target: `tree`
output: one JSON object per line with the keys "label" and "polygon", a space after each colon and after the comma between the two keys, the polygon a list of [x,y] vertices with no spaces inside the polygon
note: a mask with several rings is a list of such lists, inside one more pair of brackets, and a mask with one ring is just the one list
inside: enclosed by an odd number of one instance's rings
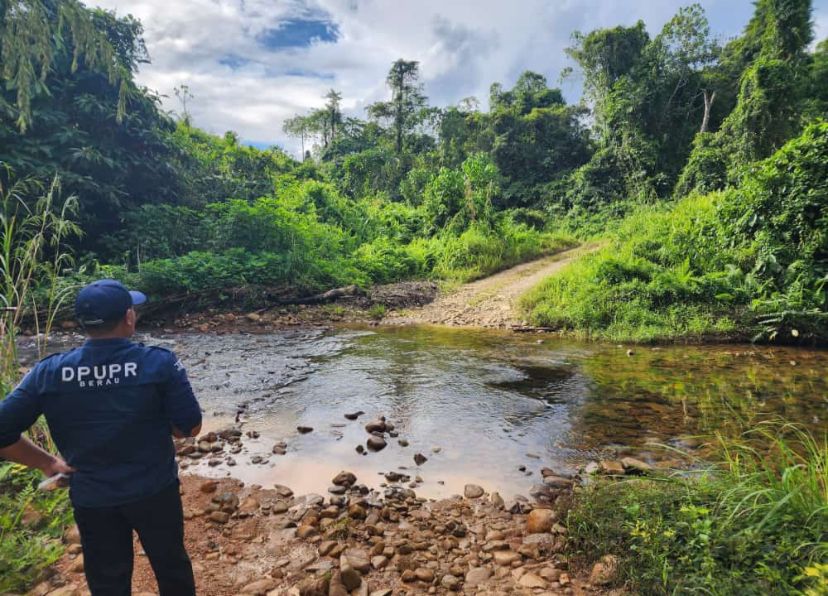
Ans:
{"label": "tree", "polygon": [[419,63],[415,61],[406,61],[400,58],[392,66],[386,78],[386,84],[391,89],[392,97],[389,102],[378,102],[368,107],[368,112],[370,117],[377,120],[386,120],[391,122],[394,134],[394,146],[397,154],[402,153],[405,139],[415,127],[425,121],[427,115],[427,100],[423,93],[422,85],[419,81]]}
{"label": "tree", "polygon": [[[114,40],[98,27],[93,13],[75,0],[4,0],[0,6],[0,78],[14,97],[0,95],[0,107],[3,111],[16,114],[16,123],[22,133],[32,125],[32,101],[47,90],[47,78],[59,60],[68,56],[70,61],[68,70],[73,74],[81,67],[104,74],[110,84],[118,86],[117,116],[119,120],[123,117],[126,106],[128,87],[127,82],[134,66],[123,53],[119,56],[113,43],[122,40]],[[122,45],[135,58],[138,54],[138,47],[128,42]]]}
{"label": "tree", "polygon": [[283,125],[283,131],[291,137],[300,139],[301,143],[302,160],[304,161],[306,153],[305,148],[305,141],[311,130],[311,122],[307,116],[300,115],[296,115],[286,120]]}
{"label": "tree", "polygon": [[332,89],[324,96],[327,101],[325,108],[328,118],[330,133],[330,141],[333,142],[336,137],[338,128],[342,121],[342,116],[340,106],[342,94]]}

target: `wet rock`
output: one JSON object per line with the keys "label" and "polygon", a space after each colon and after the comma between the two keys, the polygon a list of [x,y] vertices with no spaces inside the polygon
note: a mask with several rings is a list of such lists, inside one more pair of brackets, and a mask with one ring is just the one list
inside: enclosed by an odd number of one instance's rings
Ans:
{"label": "wet rock", "polygon": [[605,555],[594,565],[590,574],[590,583],[601,586],[609,585],[616,580],[618,573],[618,561],[616,557],[612,555]]}
{"label": "wet rock", "polygon": [[285,455],[287,452],[287,446],[284,442],[280,442],[275,444],[272,449],[272,453],[276,455]]}
{"label": "wet rock", "polygon": [[486,567],[475,567],[468,571],[465,576],[465,583],[466,587],[475,587],[488,580],[492,574],[491,570]]}
{"label": "wet rock", "polygon": [[536,534],[549,532],[551,530],[556,518],[555,512],[549,509],[533,509],[527,517],[526,526],[526,534]]}
{"label": "wet rock", "polygon": [[367,446],[369,450],[374,451],[380,451],[386,447],[387,445],[386,441],[380,436],[373,435],[368,438],[367,442]]}
{"label": "wet rock", "polygon": [[362,411],[356,411],[358,412],[351,413],[347,413],[345,414],[345,418],[352,421],[357,419],[365,413]]}
{"label": "wet rock", "polygon": [[307,434],[313,432],[314,428],[307,426],[297,426],[297,431],[301,434]]}
{"label": "wet rock", "polygon": [[338,485],[333,485],[327,489],[329,493],[333,494],[334,495],[344,495],[347,490],[347,487],[343,485],[342,486]]}
{"label": "wet rock", "polygon": [[284,499],[288,499],[293,496],[293,491],[289,487],[282,485],[278,484],[274,484],[273,487],[274,490],[278,496]]}
{"label": "wet rock", "polygon": [[369,434],[378,433],[384,433],[386,430],[386,425],[385,418],[381,416],[381,418],[370,422],[365,425],[365,429]]}
{"label": "wet rock", "polygon": [[544,476],[543,481],[545,485],[553,488],[564,489],[570,488],[572,486],[572,482],[570,479],[554,475]]}
{"label": "wet rock", "polygon": [[362,455],[363,454],[365,454],[365,450],[364,446],[360,444],[356,446],[356,452]]}
{"label": "wet rock", "polygon": [[417,466],[421,466],[429,460],[421,453],[416,453],[413,458]]}
{"label": "wet rock", "polygon": [[485,492],[483,488],[477,485],[471,484],[467,484],[464,488],[464,496],[469,499],[474,499],[482,497]]}
{"label": "wet rock", "polygon": [[409,441],[405,439],[400,439],[399,438],[398,443],[401,447],[408,447],[409,445]]}
{"label": "wet rock", "polygon": [[339,486],[343,486],[348,488],[355,484],[357,479],[353,473],[346,471],[342,471],[332,479],[332,484]]}

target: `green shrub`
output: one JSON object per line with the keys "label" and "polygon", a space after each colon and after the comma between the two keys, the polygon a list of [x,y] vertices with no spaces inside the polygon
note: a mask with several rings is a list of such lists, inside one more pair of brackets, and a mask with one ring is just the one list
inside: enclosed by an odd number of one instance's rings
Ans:
{"label": "green shrub", "polygon": [[586,564],[606,554],[614,554],[621,561],[619,582],[643,594],[699,593],[725,595],[799,594],[808,589],[812,595],[825,594],[825,567],[828,562],[828,443],[789,425],[767,423],[748,433],[738,442],[722,443],[721,463],[697,475],[607,482],[598,481],[576,493],[573,509],[568,513],[568,528],[574,553]]}

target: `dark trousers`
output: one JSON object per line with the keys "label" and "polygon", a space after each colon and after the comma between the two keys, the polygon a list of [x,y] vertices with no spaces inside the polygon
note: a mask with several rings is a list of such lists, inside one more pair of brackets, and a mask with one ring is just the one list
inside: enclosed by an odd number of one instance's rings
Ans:
{"label": "dark trousers", "polygon": [[74,507],[75,518],[80,532],[84,558],[84,567],[89,588],[93,596],[130,596],[133,568],[133,529],[137,534],[157,579],[161,596],[195,596],[195,587],[191,563],[184,546],[183,533],[183,514],[178,482],[157,494],[139,501],[120,506],[97,508]]}

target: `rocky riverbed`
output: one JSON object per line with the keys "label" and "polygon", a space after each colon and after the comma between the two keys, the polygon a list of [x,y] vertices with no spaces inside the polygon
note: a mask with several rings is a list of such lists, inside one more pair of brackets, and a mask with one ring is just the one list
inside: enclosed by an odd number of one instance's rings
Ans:
{"label": "rocky riverbed", "polygon": [[[573,488],[591,473],[624,474],[651,472],[646,463],[633,460],[593,462],[579,475],[569,476],[538,465],[539,483],[529,495],[508,500],[475,484],[465,485],[463,494],[441,499],[421,499],[414,490],[421,479],[402,470],[385,470],[381,490],[372,490],[350,471],[342,471],[330,479],[327,494],[296,495],[288,486],[247,486],[233,478],[213,479],[188,474],[182,477],[181,491],[184,504],[186,542],[193,561],[199,594],[220,596],[236,594],[322,596],[416,594],[580,594],[606,592],[604,586],[613,579],[614,559],[605,556],[590,569],[573,569],[567,551],[565,513]],[[83,576],[83,556],[76,527],[66,532],[67,554],[30,593],[34,595],[80,596],[88,593]],[[240,449],[247,437],[238,426],[177,442],[179,458],[186,461]],[[136,540],[137,561],[133,592],[146,595],[155,593],[155,582],[140,545]],[[390,440],[394,425],[381,418],[365,423],[366,443],[381,449],[376,439]]]}

